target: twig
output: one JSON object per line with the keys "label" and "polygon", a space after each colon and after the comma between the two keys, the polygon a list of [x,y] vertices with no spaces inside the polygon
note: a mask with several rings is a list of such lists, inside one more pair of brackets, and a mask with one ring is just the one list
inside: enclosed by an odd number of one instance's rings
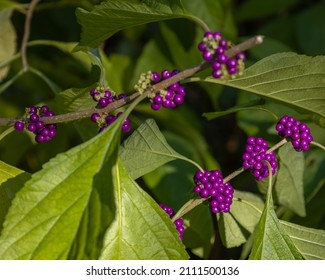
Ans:
{"label": "twig", "polygon": [[[63,114],[51,117],[45,117],[40,119],[46,124],[51,123],[59,123],[72,121],[88,117],[95,112],[102,113],[108,113],[126,105],[134,100],[140,96],[140,93],[136,92],[123,99],[111,103],[106,107],[101,109],[93,108],[88,109],[81,111]],[[188,69],[184,70],[168,79],[162,81],[149,88],[144,94],[146,95],[150,93],[160,91],[158,90],[164,89],[173,84],[180,81],[192,76],[198,72],[208,67],[211,64],[208,62],[203,62],[198,65]],[[229,57],[236,55],[236,53],[244,51],[262,42],[262,36],[256,36],[238,45],[233,47],[226,52]],[[0,118],[0,125],[12,125],[18,119],[8,118]]]}
{"label": "twig", "polygon": [[35,7],[40,0],[32,0],[28,8],[28,10],[25,21],[24,31],[23,40],[22,38],[21,53],[23,66],[23,70],[24,72],[28,71],[29,66],[28,64],[26,50],[27,52],[27,45],[30,35],[31,19],[32,21],[33,12]]}

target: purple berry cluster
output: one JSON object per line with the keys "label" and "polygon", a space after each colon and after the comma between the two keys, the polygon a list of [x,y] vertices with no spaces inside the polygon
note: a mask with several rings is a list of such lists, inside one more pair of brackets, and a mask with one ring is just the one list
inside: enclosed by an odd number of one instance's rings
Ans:
{"label": "purple berry cluster", "polygon": [[294,118],[295,117],[285,115],[280,119],[276,125],[276,130],[278,131],[278,135],[281,137],[286,137],[290,139],[292,144],[292,145],[297,152],[306,151],[309,149],[309,145],[313,140],[309,127],[306,124],[302,123]]}
{"label": "purple berry cluster", "polygon": [[244,68],[244,62],[246,58],[245,54],[241,52],[236,54],[235,58],[228,58],[226,53],[227,49],[231,47],[231,43],[222,37],[221,32],[206,32],[202,41],[198,45],[198,49],[202,52],[202,56],[205,61],[211,62],[212,72],[212,76],[215,78],[227,78],[229,77],[234,78],[236,74],[242,75]]}
{"label": "purple berry cluster", "polygon": [[[114,102],[117,100],[125,98],[128,95],[124,94],[119,94],[117,97],[114,92],[108,88],[98,86],[98,87],[95,88],[90,90],[90,94],[95,102],[97,102],[97,107],[99,108],[103,108],[107,107],[110,103]],[[102,115],[96,112],[91,115],[91,121],[92,121],[98,124],[100,128],[98,132],[102,132],[104,130],[118,118],[122,113],[122,112],[117,113],[116,115],[112,114],[102,114]],[[130,119],[126,118],[122,125],[121,129],[125,132],[129,132],[131,129]]]}
{"label": "purple berry cluster", "polygon": [[247,142],[245,149],[245,152],[242,157],[244,161],[242,166],[246,169],[249,169],[254,176],[257,181],[261,181],[263,178],[267,178],[269,175],[269,170],[267,164],[264,162],[268,161],[272,168],[272,174],[274,175],[276,171],[278,164],[274,152],[267,153],[268,147],[268,143],[263,138],[259,137],[248,137]]}
{"label": "purple berry cluster", "polygon": [[[186,94],[186,90],[184,86],[181,86],[179,82],[176,82],[168,87],[167,89],[160,90],[147,96],[152,100],[151,108],[156,111],[162,107],[167,108],[175,108],[179,105],[183,104]],[[146,90],[153,84],[159,83],[160,81],[165,80],[179,73],[179,70],[174,69],[176,70],[170,71],[166,69],[161,72],[162,73],[148,71],[148,72],[141,75],[137,85],[135,85],[135,89],[142,94]]]}
{"label": "purple berry cluster", "polygon": [[206,198],[210,197],[209,201],[211,210],[214,213],[218,213],[222,212],[227,213],[230,211],[230,206],[232,202],[234,190],[229,182],[224,183],[222,175],[219,170],[205,171],[198,170],[195,174],[193,179],[195,184],[194,191],[197,194],[202,198]]}
{"label": "purple berry cluster", "polygon": [[[175,220],[174,224],[176,228],[179,233],[179,236],[180,240],[183,240],[183,235],[185,230],[184,227],[184,223],[182,218],[179,218]],[[175,214],[172,208],[169,206],[163,204],[159,204],[160,207],[168,214],[171,219]]]}
{"label": "purple berry cluster", "polygon": [[[152,100],[151,108],[156,111],[160,109],[162,107],[161,106],[165,108],[175,108],[179,105],[183,104],[184,100],[184,98],[186,95],[186,90],[184,86],[181,86],[179,82],[176,82],[168,87],[166,90],[162,90],[158,93],[156,93]],[[169,78],[175,75],[180,72],[178,70],[174,70],[171,72],[168,70],[163,70],[160,75],[158,72],[153,72],[152,75],[151,80],[155,83],[157,83],[161,81]]]}
{"label": "purple berry cluster", "polygon": [[26,109],[27,118],[23,121],[16,121],[14,126],[17,131],[21,131],[25,129],[29,131],[34,133],[35,137],[35,141],[38,143],[47,142],[54,138],[57,133],[56,128],[57,128],[56,124],[43,124],[45,123],[39,119],[42,117],[51,117],[55,115],[54,112],[50,111],[49,107],[45,105],[41,106],[32,106]]}

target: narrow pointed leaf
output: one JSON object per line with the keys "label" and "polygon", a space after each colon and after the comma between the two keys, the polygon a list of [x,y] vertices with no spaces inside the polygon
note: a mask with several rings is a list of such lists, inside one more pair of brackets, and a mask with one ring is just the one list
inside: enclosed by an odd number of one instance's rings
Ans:
{"label": "narrow pointed leaf", "polygon": [[148,119],[122,144],[120,151],[120,156],[127,170],[132,178],[136,179],[166,163],[173,160],[178,159],[184,160],[193,163],[192,161],[173,150],[169,145],[153,119]]}
{"label": "narrow pointed leaf", "polygon": [[265,205],[261,216],[255,231],[254,234],[254,240],[251,254],[250,254],[249,258],[251,259],[282,260],[286,260],[303,259],[303,257],[283,228],[278,218],[277,217],[273,207],[272,190],[272,178],[270,176],[267,196]]}
{"label": "narrow pointed leaf", "polygon": [[275,193],[278,203],[285,206],[296,213],[301,216],[306,216],[304,193],[303,179],[304,169],[304,157],[302,153],[298,153],[293,149],[290,143],[280,148],[278,154],[280,159],[279,162],[279,168],[274,188],[275,188]]}
{"label": "narrow pointed leaf", "polygon": [[295,224],[284,221],[280,221],[283,228],[292,240],[295,245],[305,259],[314,260],[325,260],[325,231],[317,229],[309,228],[305,227]]}
{"label": "narrow pointed leaf", "polygon": [[[92,197],[97,190],[105,187],[109,195],[112,184],[108,176],[108,181],[104,180],[106,174],[110,173],[109,167],[115,163],[118,142],[122,118],[120,118],[104,132],[90,140],[64,153],[58,155],[45,164],[42,170],[33,175],[16,196],[8,213],[0,239],[0,259],[66,259],[78,233],[80,222],[82,225],[84,211],[91,207]],[[101,246],[99,239],[101,227],[108,222],[104,220],[102,225],[98,222],[95,228],[96,232],[89,235],[97,237],[86,241],[94,247]],[[99,209],[91,219],[95,220],[103,212]],[[109,201],[107,197],[100,197],[105,202],[103,207],[107,207]],[[83,235],[88,235],[87,231]]]}
{"label": "narrow pointed leaf", "polygon": [[184,246],[180,240],[177,232],[169,217],[150,196],[146,193],[133,181],[120,161],[118,161],[113,172],[116,204],[116,212],[115,219],[110,227],[107,231],[105,237],[103,250],[100,259],[117,259],[121,260],[140,259],[187,259],[188,257]]}
{"label": "narrow pointed leaf", "polygon": [[78,21],[81,24],[82,28],[81,40],[77,49],[90,49],[98,46],[102,42],[117,32],[123,29],[149,23],[176,18],[185,17],[190,17],[184,11],[180,1],[159,0],[155,1],[118,0],[111,0],[109,1],[104,1],[90,12],[80,8],[78,8],[76,12]]}
{"label": "narrow pointed leaf", "polygon": [[281,103],[294,109],[312,114],[316,117],[321,118],[318,123],[323,123],[325,116],[325,104],[324,99],[325,81],[324,77],[325,73],[325,56],[310,57],[293,53],[281,53],[269,56],[261,60],[245,70],[244,75],[233,80],[225,81],[221,79],[215,79],[210,76],[206,78],[191,78],[190,81],[199,81],[222,84],[233,87],[245,90],[252,93],[275,102]]}

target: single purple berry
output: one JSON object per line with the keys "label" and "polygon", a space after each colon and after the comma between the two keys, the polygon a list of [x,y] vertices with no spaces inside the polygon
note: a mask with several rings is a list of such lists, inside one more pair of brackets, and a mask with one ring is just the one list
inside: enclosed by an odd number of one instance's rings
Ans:
{"label": "single purple berry", "polygon": [[108,98],[100,98],[98,102],[98,105],[103,108],[105,108],[109,103]]}
{"label": "single purple berry", "polygon": [[226,55],[224,54],[219,54],[217,57],[217,58],[219,62],[219,63],[223,64],[227,62],[228,59]]}
{"label": "single purple berry", "polygon": [[24,124],[24,123],[20,121],[16,121],[14,125],[14,127],[17,131],[21,131],[24,130],[25,125]]}
{"label": "single purple berry", "polygon": [[100,114],[95,112],[95,114],[94,112],[91,116],[91,121],[96,123],[98,119],[99,117],[100,119]]}
{"label": "single purple berry", "polygon": [[157,72],[152,72],[152,78],[151,76],[152,81],[156,83],[160,81],[161,78],[159,73]]}
{"label": "single purple berry", "polygon": [[35,123],[39,120],[39,116],[36,114],[31,114],[29,118],[30,121],[34,123]]}
{"label": "single purple berry", "polygon": [[158,93],[153,99],[153,103],[159,105],[163,103],[163,100],[162,95],[161,97]]}
{"label": "single purple berry", "polygon": [[206,44],[204,42],[200,42],[198,45],[198,49],[202,52],[206,50],[207,48]]}
{"label": "single purple berry", "polygon": [[181,105],[184,101],[184,97],[182,95],[178,94],[177,94],[173,97],[173,101],[174,101],[176,105]]}
{"label": "single purple berry", "polygon": [[170,78],[171,76],[171,72],[168,70],[164,70],[161,72],[161,76],[164,80]]}
{"label": "single purple berry", "polygon": [[210,61],[212,60],[214,55],[213,56],[213,52],[212,54],[209,50],[207,50],[203,52],[202,56],[205,61]]}
{"label": "single purple berry", "polygon": [[151,107],[154,111],[158,111],[160,109],[161,105],[159,104],[153,103],[152,102]]}

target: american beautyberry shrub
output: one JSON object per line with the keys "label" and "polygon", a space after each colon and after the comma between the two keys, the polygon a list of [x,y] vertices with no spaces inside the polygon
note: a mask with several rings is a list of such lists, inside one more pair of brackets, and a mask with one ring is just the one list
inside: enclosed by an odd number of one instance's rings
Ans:
{"label": "american beautyberry shrub", "polygon": [[[183,235],[185,230],[184,227],[184,222],[182,218],[179,218],[175,220],[174,223],[175,226],[177,231],[179,232],[179,236],[180,240],[183,240]],[[159,204],[160,207],[168,214],[170,218],[174,218],[173,217],[175,214],[174,209],[173,211],[172,207],[163,204]]]}
{"label": "american beautyberry shrub", "polygon": [[[156,111],[160,109],[161,107],[174,109],[178,106],[183,104],[186,95],[186,91],[185,87],[180,84],[180,82],[175,82],[177,83],[172,84],[165,89],[160,90],[157,92],[148,95],[151,101],[151,108]],[[148,72],[141,75],[139,80],[135,88],[138,92],[142,93],[151,86],[162,81],[167,79],[179,73],[179,70],[175,70],[171,71],[166,69],[161,72],[162,73],[148,71]]]}
{"label": "american beautyberry shrub", "polygon": [[291,141],[293,147],[297,152],[306,151],[309,149],[309,145],[313,140],[309,127],[306,124],[302,123],[294,118],[295,117],[285,115],[280,119],[276,125],[276,130],[278,131],[278,135],[281,137],[285,137]]}
{"label": "american beautyberry shrub", "polygon": [[47,105],[41,106],[32,106],[26,109],[26,116],[24,120],[15,122],[14,126],[17,131],[22,131],[25,129],[31,132],[35,135],[35,141],[38,143],[47,142],[54,138],[57,134],[57,128],[56,124],[44,124],[44,122],[40,120],[40,118],[47,117],[51,117],[55,115],[55,113],[51,111]]}
{"label": "american beautyberry shrub", "polygon": [[242,75],[244,68],[244,62],[246,58],[245,54],[241,52],[236,55],[235,58],[229,58],[226,53],[227,49],[229,49],[232,45],[230,42],[223,38],[220,32],[206,32],[202,41],[198,44],[198,48],[202,53],[202,58],[206,61],[211,62],[212,72],[212,76],[215,78],[229,78],[227,77],[235,78],[237,74]]}
{"label": "american beautyberry shrub", "polygon": [[226,213],[230,211],[230,206],[232,203],[234,190],[229,182],[224,183],[223,176],[219,170],[205,171],[198,170],[195,174],[193,179],[195,186],[193,190],[197,194],[202,198],[209,198],[209,202],[212,213],[218,213],[222,212]]}
{"label": "american beautyberry shrub", "polygon": [[[113,102],[117,100],[125,98],[127,95],[123,93],[118,95],[108,87],[103,87],[99,86],[90,90],[90,95],[97,104],[96,107],[100,108],[104,108]],[[122,111],[116,114],[117,115],[104,113],[102,114],[95,112],[90,117],[91,121],[97,123],[99,127],[98,133],[103,131],[110,125],[119,117],[122,115]],[[121,128],[123,132],[129,132],[131,129],[130,119],[126,118],[123,123]]]}
{"label": "american beautyberry shrub", "polygon": [[271,165],[272,169],[272,174],[274,175],[278,166],[275,154],[272,152],[267,153],[268,149],[269,149],[267,141],[260,137],[248,137],[247,142],[244,153],[242,157],[244,161],[243,162],[243,167],[251,172],[254,176],[257,181],[261,181],[263,178],[267,178],[270,174],[266,161]]}

